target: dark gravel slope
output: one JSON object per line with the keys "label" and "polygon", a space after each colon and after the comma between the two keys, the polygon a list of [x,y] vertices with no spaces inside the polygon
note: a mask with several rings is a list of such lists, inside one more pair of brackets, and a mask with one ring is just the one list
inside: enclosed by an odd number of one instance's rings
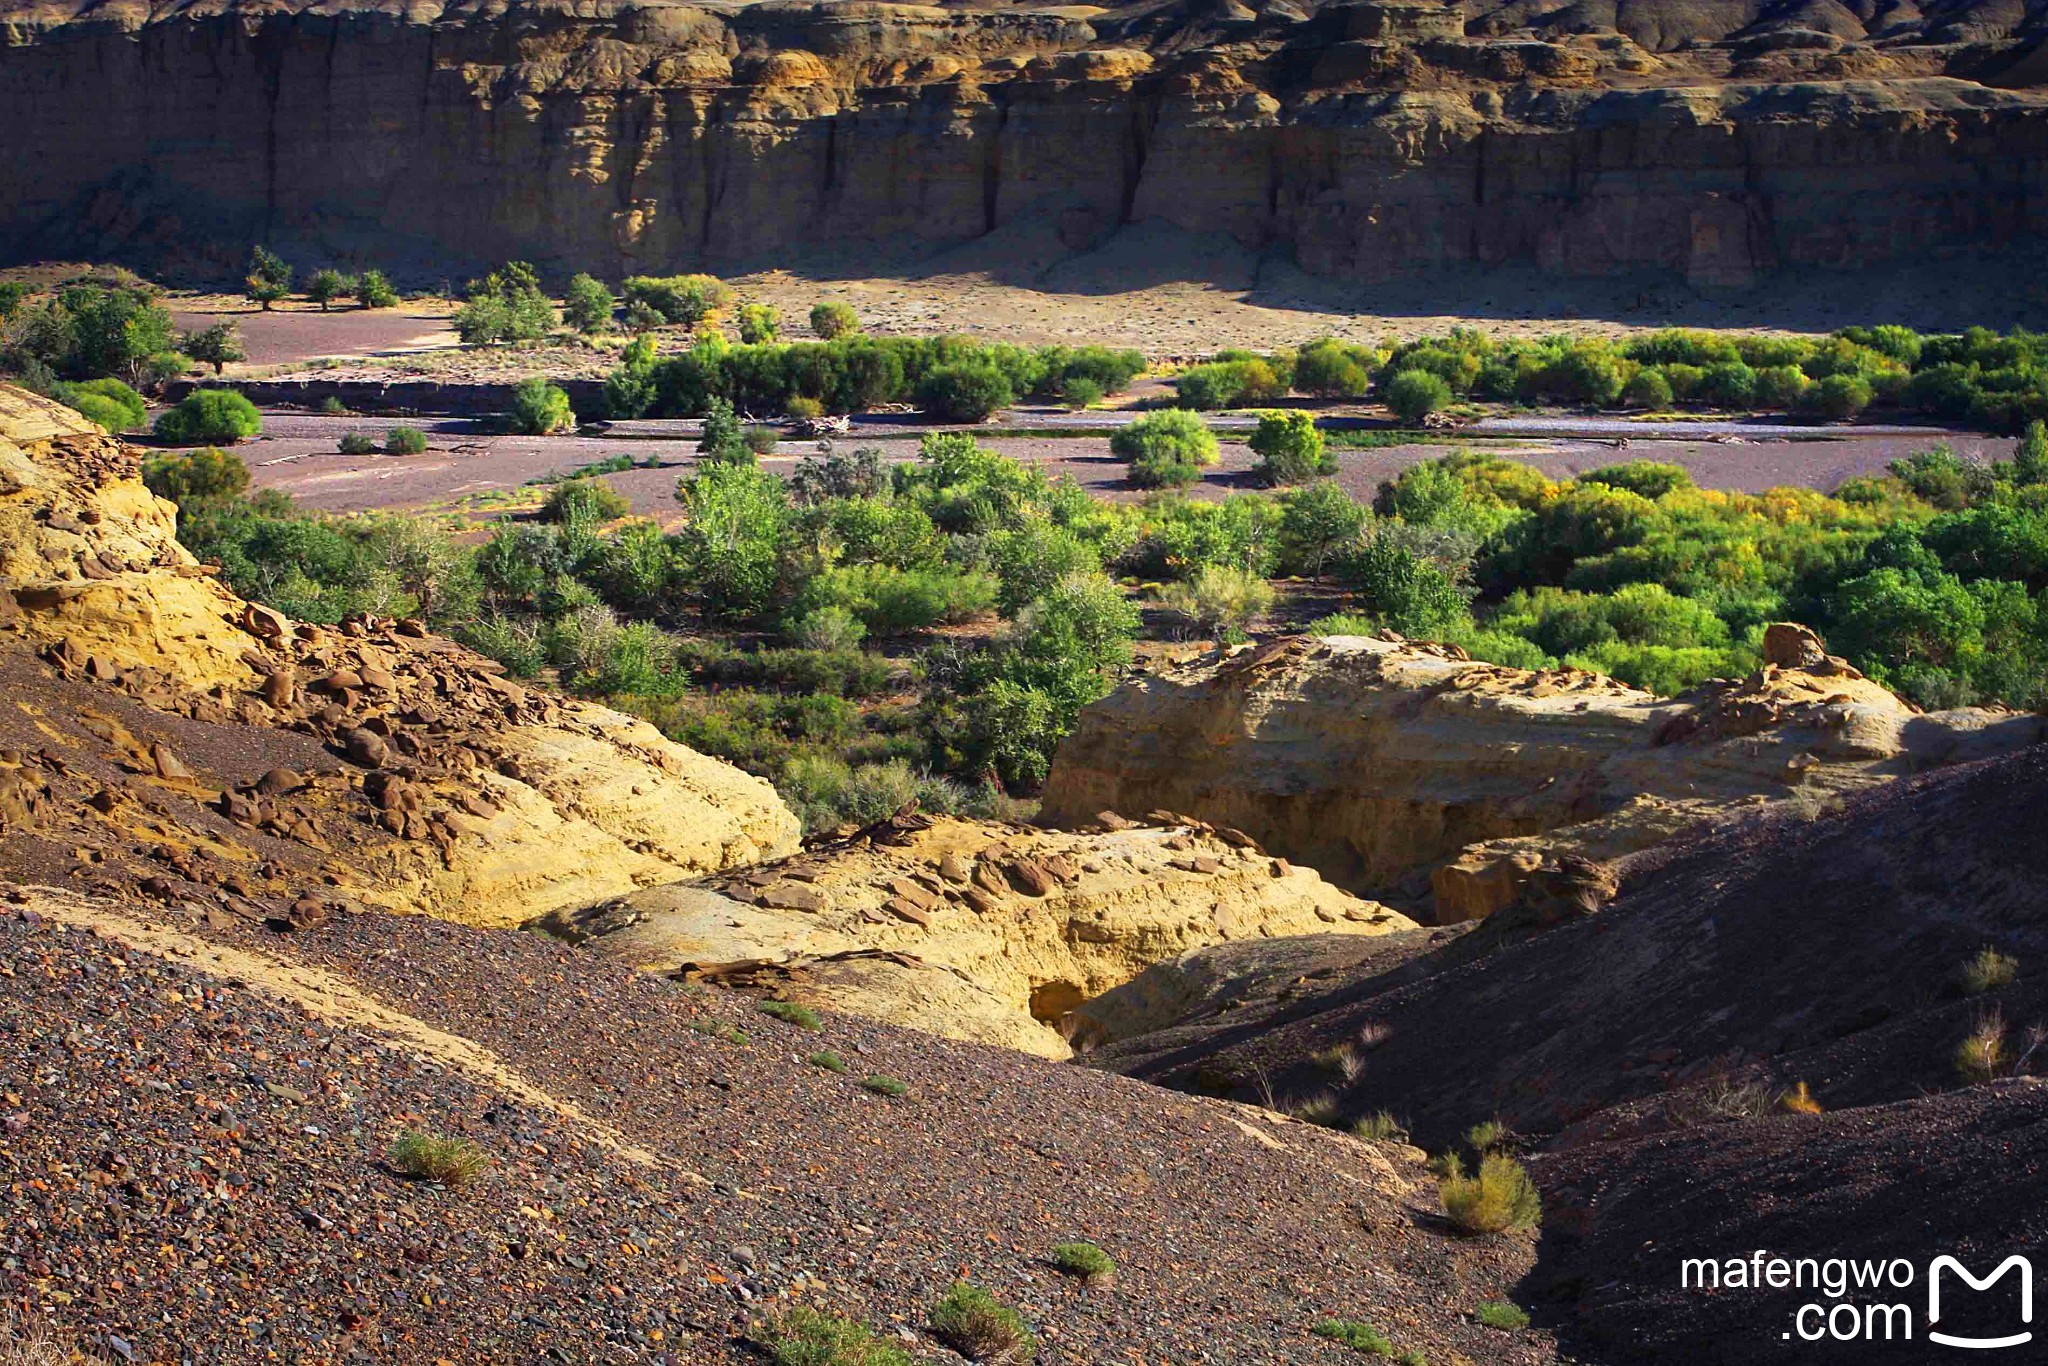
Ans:
{"label": "dark gravel slope", "polygon": [[[1249,1024],[1230,1018],[1109,1049],[1094,1061],[1147,1079],[1202,1089],[1236,1077],[1239,1096],[1263,1073],[1283,1096],[1326,1089],[1331,1079],[1307,1061],[1321,1049],[1350,1042],[1365,1058],[1356,1078],[1338,1088],[1347,1116],[1391,1107],[1431,1147],[1447,1143],[1467,1125],[1497,1115],[1526,1135],[1586,1138],[1664,1124],[1699,1103],[1699,1092],[1746,1079],[1781,1088],[1804,1080],[1828,1109],[1896,1100],[1956,1085],[1953,1052],[1981,1013],[2000,1008],[2015,1033],[2048,1013],[2048,748],[1949,770],[1873,790],[1813,822],[1781,816],[1735,822],[1652,854],[1626,872],[1623,895],[1600,914],[1514,942],[1477,932],[1388,972],[1339,975],[1316,1001],[1297,1000],[1272,1020]],[[1988,944],[2018,956],[2018,984],[1981,997],[1964,997],[1954,983],[1961,962]]]}
{"label": "dark gravel slope", "polygon": [[[1017,1304],[1041,1333],[1041,1361],[1342,1361],[1344,1352],[1307,1331],[1327,1313],[1363,1318],[1436,1359],[1547,1360],[1541,1334],[1505,1338],[1465,1317],[1477,1301],[1504,1293],[1530,1265],[1530,1242],[1464,1243],[1441,1230],[1431,1181],[1408,1157],[1325,1132],[1089,1071],[831,1016],[817,1033],[761,1016],[750,999],[635,975],[539,938],[386,915],[344,915],[309,935],[160,923],[105,938],[46,918],[121,926],[106,907],[19,891],[0,923],[0,1115],[0,1296],[137,1362],[742,1361],[748,1321],[786,1297],[917,1334],[929,1304],[954,1277],[971,1276]],[[382,1160],[392,1136],[411,1127],[473,1139],[492,1159],[485,1175],[457,1192],[399,1178]],[[453,1053],[329,1018],[350,989],[471,1051]],[[1078,1237],[1101,1243],[1121,1265],[1114,1288],[1083,1291],[1045,1263],[1051,1245]],[[902,1078],[910,1093],[888,1100],[858,1085],[871,1072]],[[851,1071],[838,1076],[803,1061],[819,1047],[840,1052]],[[509,1089],[474,1064],[478,1047],[519,1082]],[[743,1029],[744,1044],[699,1030]],[[917,1336],[919,1355],[952,1359]]]}

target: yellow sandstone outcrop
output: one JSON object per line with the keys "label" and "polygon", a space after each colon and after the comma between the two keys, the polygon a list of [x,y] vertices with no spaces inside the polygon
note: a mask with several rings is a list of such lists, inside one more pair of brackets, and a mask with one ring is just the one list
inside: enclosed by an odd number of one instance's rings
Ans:
{"label": "yellow sandstone outcrop", "polygon": [[1058,832],[1017,825],[911,815],[883,823],[854,838],[738,874],[649,889],[576,912],[549,916],[539,926],[643,968],[764,988],[784,997],[959,1038],[999,1044],[1055,1058],[1070,1056],[1065,1030],[1076,1007],[1158,962],[1196,947],[1238,940],[1319,933],[1374,935],[1415,928],[1408,918],[1330,886],[1314,872],[1268,856],[1238,832],[1166,820],[1141,827],[1118,819],[1097,833]]}
{"label": "yellow sandstone outcrop", "polygon": [[[218,813],[256,847],[275,837],[312,857],[355,902],[491,925],[516,924],[552,908],[785,854],[797,848],[799,824],[768,783],[669,741],[651,726],[603,707],[544,694],[502,677],[499,666],[412,623],[357,617],[333,627],[297,623],[228,592],[175,541],[175,509],[142,487],[136,452],[58,404],[0,385],[0,626],[65,678],[200,727],[234,728],[233,761],[206,771],[197,759],[150,760],[148,747],[128,740],[123,762],[156,762],[156,778],[207,804],[182,837],[195,847],[220,841],[199,827]],[[325,772],[268,771],[266,736],[288,731],[326,747]],[[83,829],[89,835],[131,809],[110,796]],[[139,814],[153,840],[171,833],[160,815]],[[116,727],[101,720],[94,733],[115,738]]]}
{"label": "yellow sandstone outcrop", "polygon": [[1473,661],[1453,647],[1357,637],[1301,638],[1135,680],[1087,710],[1058,752],[1044,796],[1043,818],[1056,825],[1084,821],[1095,811],[1168,808],[1237,827],[1349,888],[1421,895],[1424,878],[1440,923],[1478,918],[1516,902],[1535,873],[1564,854],[1601,861],[1650,846],[1702,820],[1767,801],[1815,803],[1928,767],[2005,753],[2044,737],[2041,717],[1975,708],[1925,715],[1836,658],[1804,627],[1772,626],[1763,669],[1668,700],[1582,671],[1533,672]]}

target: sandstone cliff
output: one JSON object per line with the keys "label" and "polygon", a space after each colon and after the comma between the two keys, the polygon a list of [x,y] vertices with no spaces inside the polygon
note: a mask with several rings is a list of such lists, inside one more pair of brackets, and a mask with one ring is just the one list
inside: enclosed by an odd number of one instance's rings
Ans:
{"label": "sandstone cliff", "polygon": [[1766,642],[1768,663],[1753,677],[1666,700],[1587,672],[1529,672],[1468,660],[1456,648],[1358,637],[1303,638],[1136,680],[1088,710],[1058,752],[1045,793],[1044,818],[1055,824],[1087,821],[1096,811],[1168,808],[1237,827],[1345,885],[1390,896],[1427,878],[1439,921],[1476,919],[1515,902],[1531,885],[1562,900],[1613,895],[1597,870],[1560,864],[1560,856],[1603,861],[1651,845],[1696,822],[1748,806],[1788,800],[1816,810],[1845,793],[1928,767],[2011,751],[2043,738],[2042,717],[1971,709],[1924,715],[1826,652],[1804,628],[1776,626]]}
{"label": "sandstone cliff", "polygon": [[1978,3],[1929,12],[1822,5],[1605,6],[1259,3],[987,8],[828,0],[824,3],[253,4],[182,7],[0,0],[0,116],[11,150],[0,169],[0,256],[121,254],[221,273],[237,271],[250,241],[398,266],[426,279],[506,256],[603,273],[825,261],[902,263],[1000,232],[1025,245],[1011,263],[1027,273],[1133,223],[1166,225],[1289,253],[1311,272],[1369,280],[1430,266],[1528,264],[1571,275],[1666,269],[1702,285],[1742,285],[1777,267],[1854,265],[2012,243],[2040,231],[2039,183],[2048,134],[2032,41],[2018,8]]}
{"label": "sandstone cliff", "polygon": [[55,404],[0,386],[0,669],[15,703],[0,727],[0,814],[11,870],[65,865],[117,884],[116,869],[158,881],[162,899],[210,906],[228,885],[236,913],[277,916],[302,899],[313,916],[326,897],[486,924],[515,924],[553,907],[775,856],[795,848],[798,824],[767,783],[669,742],[649,725],[597,706],[547,696],[502,678],[496,665],[409,622],[354,618],[334,628],[295,623],[229,593],[174,540],[174,508],[149,494],[138,479],[137,452]]}
{"label": "sandstone cliff", "polygon": [[1069,1055],[1070,1013],[1091,998],[1188,949],[1236,940],[1317,933],[1382,935],[1415,928],[1407,918],[1333,888],[1313,872],[1267,856],[1239,833],[1165,817],[1157,824],[1078,834],[967,820],[901,816],[856,837],[739,874],[648,889],[578,911],[550,915],[539,926],[637,967],[723,981],[952,1037],[995,1043],[1059,1059]]}

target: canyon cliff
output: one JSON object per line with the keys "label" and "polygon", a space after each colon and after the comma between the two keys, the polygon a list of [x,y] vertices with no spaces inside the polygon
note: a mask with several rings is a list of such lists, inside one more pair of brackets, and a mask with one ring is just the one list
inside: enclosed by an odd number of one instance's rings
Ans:
{"label": "canyon cliff", "polygon": [[231,3],[185,7],[0,0],[0,124],[11,130],[0,185],[0,257],[121,255],[195,273],[232,274],[253,240],[428,275],[510,257],[613,275],[812,261],[904,265],[983,238],[1025,274],[1142,224],[1229,239],[1327,276],[1373,281],[1432,267],[1523,265],[1577,277],[1663,270],[1701,286],[1744,286],[1779,268],[1850,267],[2022,243],[2037,233],[2048,125],[2027,18],[2015,6],[1737,5],[1313,4],[1311,0],[1057,7],[853,3],[635,4]]}

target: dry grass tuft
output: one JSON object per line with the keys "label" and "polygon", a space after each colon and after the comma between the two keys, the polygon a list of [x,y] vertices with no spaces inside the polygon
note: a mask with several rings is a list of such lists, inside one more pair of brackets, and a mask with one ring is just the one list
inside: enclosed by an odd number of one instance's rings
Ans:
{"label": "dry grass tuft", "polygon": [[450,1187],[460,1187],[482,1173],[489,1164],[489,1158],[477,1145],[465,1139],[435,1136],[416,1131],[407,1131],[394,1141],[386,1156],[392,1168],[409,1177],[439,1182]]}
{"label": "dry grass tuft", "polygon": [[2016,957],[1986,946],[1958,968],[1958,984],[1966,995],[1979,995],[2011,985],[2017,978],[2019,965]]}
{"label": "dry grass tuft", "polygon": [[1953,1060],[1956,1071],[1969,1083],[1988,1081],[2007,1074],[2010,1069],[2011,1061],[2008,1039],[2009,1030],[2001,1011],[1994,1010],[1979,1018],[1968,1036],[1958,1045]]}
{"label": "dry grass tuft", "polygon": [[1444,1211],[1459,1231],[1474,1235],[1489,1235],[1536,1226],[1542,1208],[1536,1187],[1521,1164],[1501,1154],[1485,1155],[1474,1176],[1450,1176],[1441,1183],[1440,1196]]}

